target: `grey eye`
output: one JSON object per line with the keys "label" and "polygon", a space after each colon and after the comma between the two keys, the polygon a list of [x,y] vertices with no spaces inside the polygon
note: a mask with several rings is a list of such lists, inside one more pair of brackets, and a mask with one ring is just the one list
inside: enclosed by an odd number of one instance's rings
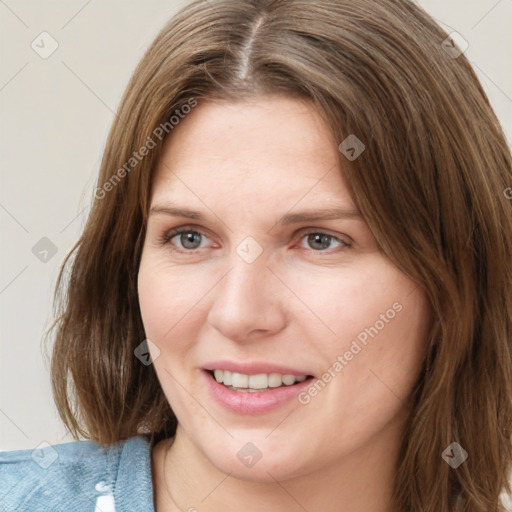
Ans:
{"label": "grey eye", "polygon": [[197,232],[191,231],[187,231],[189,232],[184,232],[180,234],[180,242],[184,248],[189,249],[194,249],[198,248],[201,242],[201,234]]}
{"label": "grey eye", "polygon": [[318,250],[327,249],[330,245],[335,237],[331,235],[319,233],[312,233],[307,236],[307,241],[309,246],[314,249]]}

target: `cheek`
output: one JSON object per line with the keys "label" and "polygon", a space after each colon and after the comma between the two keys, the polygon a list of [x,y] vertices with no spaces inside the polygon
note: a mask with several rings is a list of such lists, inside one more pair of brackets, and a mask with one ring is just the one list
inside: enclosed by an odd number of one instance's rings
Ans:
{"label": "cheek", "polygon": [[197,270],[192,273],[180,266],[171,266],[161,258],[149,256],[143,256],[139,270],[138,279],[138,291],[140,308],[146,336],[161,347],[172,348],[179,351],[180,343],[185,343],[190,337],[181,335],[194,325],[198,325],[198,320],[206,314],[205,307],[202,301],[214,283],[214,279],[201,274],[202,278],[198,279]]}
{"label": "cheek", "polygon": [[[322,361],[326,380],[335,374],[329,393],[333,393],[337,397],[332,403],[351,404],[351,408],[365,414],[365,408],[387,407],[389,400],[396,400],[390,389],[400,396],[405,397],[409,394],[417,379],[424,359],[426,347],[426,335],[429,325],[428,304],[422,291],[393,265],[378,254],[366,259],[363,266],[354,265],[335,273],[330,269],[324,276],[318,275],[313,288],[310,277],[295,276],[295,282],[312,310],[317,312],[326,328],[313,326],[312,315],[299,319],[301,333],[309,332],[312,346]],[[306,289],[311,292],[306,296]]]}
{"label": "cheek", "polygon": [[342,368],[336,366],[344,379],[338,379],[334,388],[342,402],[348,402],[363,415],[369,406],[374,410],[385,409],[399,397],[406,398],[410,393],[420,373],[426,350],[426,336],[430,320],[428,305],[425,295],[416,285],[393,266],[383,261],[364,277],[354,274],[352,279],[347,279],[345,288],[337,307],[331,307],[331,321],[337,334],[326,348],[328,356],[328,368],[341,359]]}
{"label": "cheek", "polygon": [[370,271],[358,273],[354,270],[329,286],[331,300],[318,301],[317,307],[323,306],[324,320],[335,331],[336,335],[316,337],[316,347],[321,347],[325,373],[321,374],[316,391],[302,397],[307,413],[305,418],[314,418],[311,430],[322,429],[322,423],[327,417],[332,424],[340,425],[340,429],[333,429],[325,435],[332,443],[342,449],[364,443],[383,429],[395,418],[407,411],[406,401],[418,379],[424,357],[426,342],[425,338],[429,323],[428,304],[422,291],[394,267],[379,261]]}
{"label": "cheek", "polygon": [[[385,332],[395,337],[406,325],[415,323],[410,313],[419,312],[413,316],[417,319],[422,315],[425,304],[416,300],[415,284],[379,254],[375,253],[362,258],[350,265],[336,269],[330,268],[323,268],[314,272],[297,272],[289,276],[289,282],[294,282],[294,291],[310,309],[310,315],[301,315],[302,319],[316,322],[313,312],[324,325],[322,332],[322,345],[333,350],[348,349],[352,340],[358,339],[363,344],[374,337]],[[303,327],[307,329],[308,322],[304,321]]]}

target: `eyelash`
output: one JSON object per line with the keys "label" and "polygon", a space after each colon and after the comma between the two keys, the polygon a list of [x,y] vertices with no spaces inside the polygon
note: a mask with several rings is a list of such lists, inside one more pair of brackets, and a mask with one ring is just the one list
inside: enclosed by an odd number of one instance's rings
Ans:
{"label": "eyelash", "polygon": [[[208,235],[193,226],[182,226],[180,227],[174,228],[166,232],[161,236],[159,238],[159,244],[163,246],[168,245],[172,245],[170,243],[173,238],[183,233],[194,233],[202,236],[208,238]],[[339,242],[341,250],[351,247],[351,244],[334,235],[317,229],[309,228],[305,228],[305,233],[304,231],[299,239],[300,241],[307,236],[313,234],[328,236],[332,240]],[[200,250],[202,248],[191,249],[173,248],[174,251],[184,253],[194,253]],[[318,250],[312,249],[311,250],[316,253],[323,253],[332,254],[326,249]]]}

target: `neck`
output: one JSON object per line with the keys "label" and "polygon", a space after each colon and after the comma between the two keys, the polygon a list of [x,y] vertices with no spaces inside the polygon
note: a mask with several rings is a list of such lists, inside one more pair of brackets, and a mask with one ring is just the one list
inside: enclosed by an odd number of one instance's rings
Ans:
{"label": "neck", "polygon": [[155,506],[157,512],[177,512],[181,511],[196,512],[233,512],[242,509],[247,512],[259,512],[263,510],[270,512],[300,512],[318,510],[326,512],[392,512],[391,498],[402,430],[395,427],[383,432],[370,443],[331,464],[310,473],[279,480],[272,477],[269,482],[253,481],[237,478],[216,468],[197,447],[179,425],[176,436],[157,445],[154,450]]}

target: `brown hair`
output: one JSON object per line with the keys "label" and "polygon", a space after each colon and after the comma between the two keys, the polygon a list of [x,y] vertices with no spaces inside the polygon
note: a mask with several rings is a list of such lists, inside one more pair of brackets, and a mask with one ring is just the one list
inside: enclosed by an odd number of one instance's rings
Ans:
{"label": "brown hair", "polygon": [[[165,137],[154,136],[159,126],[172,136],[172,114],[193,99],[243,100],[263,94],[280,94],[310,99],[322,114],[339,142],[354,133],[367,147],[360,157],[350,162],[340,153],[341,164],[355,201],[385,254],[426,292],[435,319],[430,333],[429,370],[422,372],[410,400],[411,411],[397,468],[395,506],[401,512],[445,512],[455,510],[458,496],[460,511],[500,512],[499,493],[510,488],[506,480],[512,464],[512,204],[504,191],[512,185],[512,158],[500,125],[466,57],[449,52],[442,43],[448,36],[417,4],[404,0],[211,0],[191,3],[165,26],[141,60],[126,90],[109,135],[100,171],[97,193],[84,233],[64,262],[58,279],[55,297],[57,316],[51,370],[54,396],[61,417],[72,434],[108,444],[145,432],[151,433],[151,444],[175,434],[176,419],[163,393],[152,365],[144,366],[134,355],[134,350],[145,338],[137,297],[137,275],[144,238],[152,178]],[[455,471],[442,460],[441,452],[455,440],[470,454],[468,460]],[[135,157],[141,147],[151,148],[143,158]]]}

